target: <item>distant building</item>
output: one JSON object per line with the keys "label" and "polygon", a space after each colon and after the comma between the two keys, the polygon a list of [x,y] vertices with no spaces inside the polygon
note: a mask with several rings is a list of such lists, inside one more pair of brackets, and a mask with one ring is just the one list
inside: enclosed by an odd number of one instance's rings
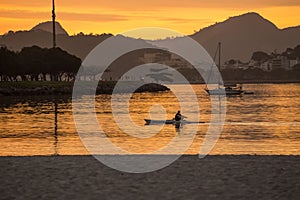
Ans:
{"label": "distant building", "polygon": [[223,64],[225,65],[221,65],[221,70],[232,69],[240,69],[244,70],[248,68],[249,64],[248,63],[244,63],[239,60],[236,60],[232,59],[227,61]]}
{"label": "distant building", "polygon": [[184,60],[179,56],[175,54],[173,54],[166,52],[159,52],[155,53],[144,53],[143,57],[141,59],[143,62],[148,63],[158,63],[165,64],[165,65],[179,69],[180,68],[192,68],[192,65]]}
{"label": "distant building", "polygon": [[278,55],[276,55],[273,57],[271,63],[272,61],[272,70],[278,69],[282,69],[289,70],[290,68],[290,63],[287,57],[286,56],[277,54]]}
{"label": "distant building", "polygon": [[159,62],[160,63],[164,63],[170,60],[171,58],[171,57],[170,53],[164,52],[159,52],[155,53],[144,53],[144,55],[142,59],[140,59],[146,63],[155,63]]}
{"label": "distant building", "polygon": [[259,67],[261,70],[266,71],[271,71],[272,69],[272,61],[271,63],[268,59],[268,61],[266,61],[260,64]]}
{"label": "distant building", "polygon": [[243,70],[250,69],[260,69],[264,71],[270,71],[278,69],[283,69],[287,71],[292,70],[295,65],[300,64],[300,57],[295,54],[295,50],[288,48],[286,51],[280,54],[276,52],[276,50],[272,53],[264,58],[256,59],[257,60],[252,59],[247,63],[243,63],[238,60],[231,59],[231,60],[226,61],[224,65],[222,67],[221,65],[221,70],[228,69],[245,69]]}
{"label": "distant building", "polygon": [[288,56],[279,54],[273,53],[270,59],[262,62],[259,62],[254,60],[250,60],[249,65],[248,63],[249,68],[256,68],[260,69],[264,71],[270,71],[278,69],[291,70],[293,67],[294,66],[299,63],[299,59],[297,58],[289,58]]}
{"label": "distant building", "polygon": [[296,65],[300,63],[299,57],[298,59],[296,58],[297,59],[293,59],[289,60],[289,68],[291,69]]}

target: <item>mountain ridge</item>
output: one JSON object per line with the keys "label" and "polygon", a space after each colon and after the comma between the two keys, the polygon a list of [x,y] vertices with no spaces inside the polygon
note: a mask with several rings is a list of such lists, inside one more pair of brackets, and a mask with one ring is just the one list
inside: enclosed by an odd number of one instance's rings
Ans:
{"label": "mountain ridge", "polygon": [[[188,35],[202,45],[213,58],[218,43],[222,42],[222,63],[229,59],[238,59],[242,61],[248,61],[251,57],[253,52],[258,51],[262,51],[270,53],[276,50],[279,51],[283,51],[287,48],[297,46],[300,42],[300,25],[281,29],[279,28],[273,23],[255,12],[251,12],[240,15],[231,17],[225,20],[201,29],[193,34]],[[42,47],[46,47],[50,48],[52,45],[52,22],[44,22],[37,25],[28,31],[24,31],[10,32],[1,36],[0,37],[0,43],[12,50],[18,51],[23,47],[36,45]],[[57,46],[58,46],[75,55],[83,59],[96,46],[101,42],[109,37],[113,36],[112,34],[90,35],[80,34],[69,36],[66,30],[57,21]],[[180,38],[175,38],[173,39],[165,39],[164,42],[171,42],[174,40],[180,40]]]}
{"label": "mountain ridge", "polygon": [[229,59],[239,59],[243,61],[248,61],[254,51],[264,51],[271,54],[274,50],[283,51],[289,47],[293,47],[300,44],[300,37],[296,36],[300,34],[300,26],[290,27],[282,29],[279,29],[275,24],[256,13],[251,12],[237,16],[231,17],[223,22],[217,23],[209,27],[209,29],[205,28],[189,36],[191,37],[202,45],[209,52],[211,56],[213,55],[217,46],[218,42],[221,42],[223,47],[222,52],[222,60],[223,62]]}
{"label": "mountain ridge", "polygon": [[[52,25],[53,27],[52,21],[45,21],[47,22],[42,22],[38,24],[29,30],[30,31],[44,31],[48,32],[53,33]],[[65,35],[69,35],[67,31],[63,28],[59,22],[55,22],[56,34],[57,35],[63,34]]]}

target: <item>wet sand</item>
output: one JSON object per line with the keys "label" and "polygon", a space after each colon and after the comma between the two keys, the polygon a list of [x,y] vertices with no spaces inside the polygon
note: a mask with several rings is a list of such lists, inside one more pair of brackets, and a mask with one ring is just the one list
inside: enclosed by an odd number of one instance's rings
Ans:
{"label": "wet sand", "polygon": [[300,156],[252,156],[243,155],[239,156],[208,156],[201,160],[196,156],[184,156],[171,165],[158,171],[144,174],[130,174],[114,170],[107,167],[100,163],[91,156],[48,156],[18,157],[0,157],[0,199],[299,199],[300,193]]}

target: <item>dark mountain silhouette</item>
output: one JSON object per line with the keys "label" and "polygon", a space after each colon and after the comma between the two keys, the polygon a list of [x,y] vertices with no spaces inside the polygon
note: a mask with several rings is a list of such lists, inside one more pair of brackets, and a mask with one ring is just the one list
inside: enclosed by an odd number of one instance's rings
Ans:
{"label": "dark mountain silhouette", "polygon": [[[24,47],[29,47],[35,45],[44,48],[52,48],[52,33],[41,29],[37,29],[36,27],[29,31],[18,31],[16,32],[10,31],[6,34],[0,36],[0,45],[5,45],[9,50],[20,51]],[[57,46],[65,50],[71,54],[75,55],[83,60],[90,51],[101,42],[106,39],[112,36],[111,34],[93,35],[85,35],[82,33],[76,35],[70,36],[67,34],[58,34],[56,38],[57,40]]]}
{"label": "dark mountain silhouette", "polygon": [[198,32],[197,32],[190,36],[197,41],[213,56],[214,53],[217,47],[218,42],[222,42],[222,59],[223,61],[231,59],[239,59],[245,61],[249,61],[253,52],[255,51],[272,52],[275,50],[281,52],[285,50],[289,47],[293,47],[300,44],[300,26],[282,29],[277,28],[274,24],[256,13],[249,13],[238,16],[229,18],[229,19],[223,22],[215,24],[206,28],[202,29]]}
{"label": "dark mountain silhouette", "polygon": [[[297,46],[300,42],[300,26],[281,29],[277,28],[274,24],[256,13],[249,13],[238,16],[231,17],[223,22],[217,23],[208,27],[201,29],[197,32],[189,36],[201,44],[213,58],[217,48],[218,42],[222,42],[222,48],[221,59],[223,64],[226,60],[237,59],[244,61],[249,61],[253,52],[260,51],[270,53],[275,51],[282,52],[288,48]],[[182,38],[177,38],[173,39],[168,39],[157,41],[159,43],[171,43],[175,40],[182,40]]]}
{"label": "dark mountain silhouette", "polygon": [[[40,23],[31,29],[31,31],[43,31],[52,33],[53,31],[52,26],[53,26],[51,21],[46,21],[48,22],[44,22]],[[67,31],[63,28],[59,22],[57,22],[55,23],[56,35],[64,34],[62,35],[68,35]]]}
{"label": "dark mountain silhouette", "polygon": [[[233,59],[239,59],[243,61],[247,61],[250,60],[252,53],[256,51],[261,51],[270,53],[276,50],[279,52],[283,52],[289,47],[294,47],[300,43],[300,26],[282,29],[277,28],[273,23],[265,19],[257,13],[249,13],[238,16],[229,18],[229,19],[202,29],[190,36],[197,41],[213,56],[217,47],[218,42],[222,42],[222,61]],[[48,48],[52,46],[52,42],[51,27],[51,22],[46,22],[38,25],[29,31],[18,31],[16,32],[10,31],[6,34],[0,36],[0,45],[5,45],[8,49],[20,51],[22,48],[35,45]],[[82,33],[73,36],[69,36],[65,30],[57,22],[57,46],[79,57],[83,60],[88,53],[97,45],[104,40],[112,36],[111,34],[93,35],[86,35]],[[180,40],[181,38],[161,40],[157,42],[171,42],[174,40]]]}

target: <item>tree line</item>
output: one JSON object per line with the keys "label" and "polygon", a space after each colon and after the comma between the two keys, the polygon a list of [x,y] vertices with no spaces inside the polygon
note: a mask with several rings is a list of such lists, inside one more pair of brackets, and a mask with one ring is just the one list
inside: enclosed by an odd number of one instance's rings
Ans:
{"label": "tree line", "polygon": [[48,80],[55,81],[69,81],[74,80],[76,74],[81,65],[81,59],[73,55],[71,55],[65,51],[59,48],[43,48],[36,46],[30,47],[24,47],[21,51],[17,52],[12,51],[4,47],[0,47],[0,81],[19,81],[17,80],[26,81],[44,81]]}
{"label": "tree line", "polygon": [[300,45],[298,45],[294,48],[287,48],[286,51],[282,52],[281,54],[275,53],[274,52],[270,54],[260,51],[254,52],[252,55],[251,59],[255,61],[260,62],[260,63],[266,61],[275,57],[279,55],[287,57],[289,59],[300,59]]}

